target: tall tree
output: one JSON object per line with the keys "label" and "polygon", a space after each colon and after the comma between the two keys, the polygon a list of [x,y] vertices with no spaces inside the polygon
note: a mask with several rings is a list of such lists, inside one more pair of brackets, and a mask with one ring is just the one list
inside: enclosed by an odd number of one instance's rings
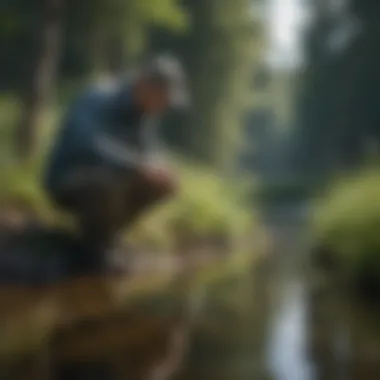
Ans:
{"label": "tall tree", "polygon": [[29,79],[24,92],[21,97],[22,101],[23,111],[22,118],[17,130],[16,141],[16,152],[21,159],[25,159],[29,158],[34,154],[36,147],[38,125],[45,107],[51,96],[53,89],[59,57],[63,11],[63,4],[62,0],[44,0],[42,4],[42,18],[40,21],[40,25],[37,30],[37,44],[36,55],[32,61],[32,65]]}
{"label": "tall tree", "polygon": [[307,41],[308,63],[306,67],[299,103],[299,115],[296,136],[299,140],[298,151],[303,152],[302,166],[307,170],[314,169],[322,173],[335,168],[352,168],[362,163],[366,156],[367,145],[368,141],[379,143],[380,129],[379,131],[380,114],[377,102],[377,94],[380,83],[380,58],[377,47],[380,41],[380,31],[377,20],[380,14],[380,4],[373,0],[347,0],[348,11],[340,17],[334,17],[330,7],[326,7],[324,13],[318,12]]}
{"label": "tall tree", "polygon": [[[237,161],[237,152],[241,149],[246,110],[252,107],[252,80],[259,67],[263,57],[263,20],[259,15],[263,2],[259,0],[255,2],[240,0],[236,1],[224,0],[182,0],[189,14],[190,26],[188,33],[176,36],[161,29],[153,29],[151,36],[151,47],[152,51],[168,50],[178,55],[182,60],[189,74],[189,81],[193,103],[191,112],[184,115],[173,115],[167,124],[167,135],[171,143],[186,153],[215,166],[225,169],[233,166]],[[178,123],[182,125],[181,129],[178,128]],[[258,5],[255,9],[254,4]]]}
{"label": "tall tree", "polygon": [[314,15],[312,21],[306,31],[304,41],[304,54],[305,62],[301,78],[299,91],[297,99],[297,111],[295,135],[296,146],[295,165],[300,166],[300,169],[312,169],[317,170],[324,166],[323,159],[327,159],[329,150],[328,145],[331,139],[324,140],[324,145],[321,140],[326,134],[325,128],[326,121],[329,117],[328,113],[325,109],[327,105],[327,94],[328,88],[334,81],[330,83],[331,79],[328,76],[331,63],[328,48],[329,40],[335,26],[335,20],[332,16],[330,8],[330,0],[314,3],[311,12]]}
{"label": "tall tree", "polygon": [[188,65],[190,69],[194,106],[194,117],[192,121],[192,150],[199,157],[214,165],[225,169],[233,164],[239,146],[243,115],[248,103],[252,71],[257,51],[257,26],[250,14],[250,2],[246,0],[231,1],[227,0],[194,0],[187,3],[192,22],[192,27],[189,39]]}
{"label": "tall tree", "polygon": [[91,11],[90,22],[90,29],[93,40],[90,46],[92,50],[97,71],[110,71],[123,72],[127,67],[135,65],[141,57],[146,51],[148,44],[149,31],[152,27],[157,25],[170,30],[175,33],[184,29],[187,25],[186,14],[177,0],[131,0],[127,1],[121,0],[96,0]]}

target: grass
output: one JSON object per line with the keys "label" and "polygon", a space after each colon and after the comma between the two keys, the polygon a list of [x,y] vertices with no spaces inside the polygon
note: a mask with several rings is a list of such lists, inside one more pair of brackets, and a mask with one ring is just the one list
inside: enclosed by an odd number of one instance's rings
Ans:
{"label": "grass", "polygon": [[143,236],[149,235],[157,244],[173,244],[170,238],[171,235],[178,235],[184,233],[191,237],[200,239],[210,237],[232,239],[236,239],[245,234],[249,233],[249,229],[255,227],[256,219],[253,207],[249,207],[248,200],[248,193],[244,188],[243,184],[236,183],[230,183],[211,171],[199,166],[183,164],[178,167],[181,179],[179,195],[174,200],[159,207],[147,216],[130,234],[131,238],[138,240]]}

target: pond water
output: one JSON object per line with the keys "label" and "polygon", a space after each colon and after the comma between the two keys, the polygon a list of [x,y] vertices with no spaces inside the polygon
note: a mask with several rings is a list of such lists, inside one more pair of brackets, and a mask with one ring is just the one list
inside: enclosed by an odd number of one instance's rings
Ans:
{"label": "pond water", "polygon": [[305,207],[293,205],[270,211],[266,222],[274,237],[274,249],[264,263],[245,278],[210,290],[201,318],[208,319],[215,331],[198,328],[193,335],[193,346],[185,366],[177,380],[249,380],[371,380],[380,379],[380,322],[375,311],[354,304],[333,285],[326,281],[316,281],[317,276],[307,268],[308,249],[306,223],[307,211]]}

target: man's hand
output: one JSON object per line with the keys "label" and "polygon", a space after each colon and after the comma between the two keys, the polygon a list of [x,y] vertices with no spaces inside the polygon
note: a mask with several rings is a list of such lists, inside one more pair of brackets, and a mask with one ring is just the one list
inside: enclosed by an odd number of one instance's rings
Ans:
{"label": "man's hand", "polygon": [[177,182],[173,171],[169,169],[167,165],[159,164],[143,164],[140,169],[140,174],[142,181],[146,183],[147,186],[154,187],[159,191],[169,195],[175,193],[177,188]]}

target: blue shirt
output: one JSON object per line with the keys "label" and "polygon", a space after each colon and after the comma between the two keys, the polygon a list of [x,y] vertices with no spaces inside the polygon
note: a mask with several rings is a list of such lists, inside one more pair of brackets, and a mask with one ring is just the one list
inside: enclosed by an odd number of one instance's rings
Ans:
{"label": "blue shirt", "polygon": [[147,158],[150,154],[154,145],[154,124],[140,112],[132,101],[130,88],[117,86],[95,88],[85,91],[72,105],[68,111],[54,143],[48,162],[45,183],[48,190],[52,190],[58,187],[63,179],[72,169],[85,166],[109,165],[111,167],[130,167],[136,164],[140,160]]}

